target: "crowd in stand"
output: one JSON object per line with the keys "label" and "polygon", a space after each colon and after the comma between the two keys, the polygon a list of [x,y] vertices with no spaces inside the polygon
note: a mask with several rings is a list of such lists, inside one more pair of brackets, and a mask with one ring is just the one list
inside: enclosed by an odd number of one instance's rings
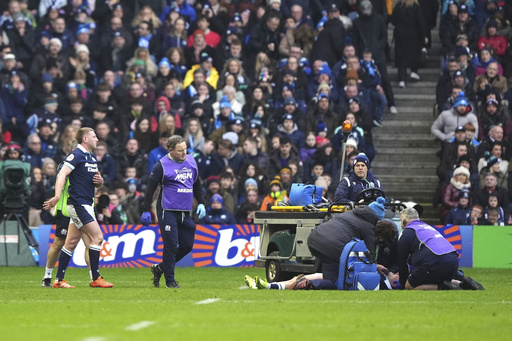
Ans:
{"label": "crowd in stand", "polygon": [[[30,225],[52,221],[52,216],[41,211],[42,202],[53,190],[56,167],[70,153],[70,143],[80,127],[93,127],[100,141],[95,151],[106,186],[98,193],[110,196],[110,206],[102,215],[104,223],[139,223],[145,184],[154,163],[167,153],[166,143],[169,136],[179,134],[186,139],[189,153],[196,158],[209,207],[204,223],[251,223],[256,210],[265,210],[286,196],[293,182],[314,183],[324,188],[324,197],[332,198],[340,176],[349,171],[350,161],[360,152],[366,153],[371,161],[377,152],[372,139],[372,128],[384,126],[384,113],[398,114],[387,69],[390,54],[386,29],[390,22],[394,24],[395,61],[399,71],[399,86],[406,87],[406,81],[420,79],[418,68],[431,43],[430,30],[435,26],[439,7],[443,12],[441,24],[449,28],[441,32],[447,58],[438,89],[442,98],[439,108],[461,100],[455,85],[467,94],[471,111],[489,110],[486,105],[488,89],[493,89],[499,116],[509,115],[504,99],[507,95],[509,23],[508,6],[496,1],[470,0],[457,2],[424,0],[233,0],[229,1],[145,0],[13,0],[1,2],[0,117],[2,125],[2,159],[21,158],[32,166]],[[473,120],[472,149],[480,141],[494,154],[493,139],[487,135],[497,123],[494,115],[486,113],[486,119]],[[346,167],[341,169],[341,123],[346,119],[353,121],[353,130],[346,144]],[[443,143],[450,143],[456,127],[466,122],[458,121],[438,129],[444,132]],[[473,159],[469,163],[488,169],[492,162]],[[489,69],[495,60],[499,62],[498,77]],[[500,159],[506,159],[507,151],[504,144]],[[501,8],[489,11],[490,2]],[[470,19],[462,19],[465,7]],[[453,77],[458,69],[464,78]],[[510,120],[502,124],[503,129],[510,127]],[[449,174],[458,158],[445,171]]]}
{"label": "crowd in stand", "polygon": [[442,73],[436,87],[436,106],[440,114],[431,127],[431,131],[441,142],[442,148],[439,154],[441,161],[437,170],[439,183],[434,199],[434,205],[439,205],[441,222],[448,224],[470,224],[507,225],[512,223],[512,213],[510,184],[511,178],[509,164],[512,150],[510,146],[512,94],[512,33],[510,3],[496,0],[469,0],[465,1],[444,1],[441,11],[440,36],[443,52]]}

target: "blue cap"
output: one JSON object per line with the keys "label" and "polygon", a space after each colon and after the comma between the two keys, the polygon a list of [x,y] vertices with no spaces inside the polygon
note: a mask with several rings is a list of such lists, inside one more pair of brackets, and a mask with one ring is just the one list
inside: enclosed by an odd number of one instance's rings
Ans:
{"label": "blue cap", "polygon": [[223,204],[223,199],[221,195],[217,193],[213,195],[210,200],[210,203],[218,202],[222,204]]}
{"label": "blue cap", "polygon": [[463,91],[460,91],[458,96],[456,98],[454,102],[454,106],[453,107],[455,108],[462,105],[464,106],[468,106],[468,102]]}

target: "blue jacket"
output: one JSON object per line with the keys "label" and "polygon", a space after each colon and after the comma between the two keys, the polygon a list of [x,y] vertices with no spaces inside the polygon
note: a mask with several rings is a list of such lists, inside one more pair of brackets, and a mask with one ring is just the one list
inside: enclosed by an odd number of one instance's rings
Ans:
{"label": "blue jacket", "polygon": [[342,179],[338,185],[334,197],[334,201],[338,202],[355,201],[358,195],[361,191],[365,189],[374,187],[381,188],[381,184],[379,180],[376,179],[370,171],[368,171],[367,178],[363,180],[357,177],[353,170],[351,170],[349,176]]}
{"label": "blue jacket", "polygon": [[155,163],[161,159],[162,157],[168,153],[168,150],[162,147],[163,146],[159,146],[150,151],[150,152],[148,156],[148,174],[151,173],[153,167]]}
{"label": "blue jacket", "polygon": [[[468,206],[464,208],[459,205],[458,206],[451,209],[448,213],[446,217],[444,222],[445,224],[462,225],[466,225],[470,215],[471,207],[472,206]],[[468,224],[471,225],[471,223]]]}
{"label": "blue jacket", "polygon": [[236,224],[236,221],[233,215],[228,211],[224,208],[224,207],[217,212],[215,212],[210,208],[212,207],[208,207],[206,216],[202,219],[201,220],[201,224]]}

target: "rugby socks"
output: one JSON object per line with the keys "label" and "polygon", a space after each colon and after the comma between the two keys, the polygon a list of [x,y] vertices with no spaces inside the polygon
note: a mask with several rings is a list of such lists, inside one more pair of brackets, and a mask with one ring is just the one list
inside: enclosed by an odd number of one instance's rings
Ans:
{"label": "rugby socks", "polygon": [[101,246],[99,245],[90,245],[89,249],[90,267],[91,267],[92,279],[95,280],[100,276],[99,271],[99,262]]}
{"label": "rugby socks", "polygon": [[72,253],[72,252],[63,247],[61,250],[59,257],[59,264],[57,273],[56,278],[57,282],[63,280],[65,275],[66,269],[71,259]]}
{"label": "rugby socks", "polygon": [[268,289],[283,290],[285,290],[285,286],[284,283],[271,282],[273,283],[268,283],[267,286]]}
{"label": "rugby socks", "polygon": [[157,263],[156,267],[159,272],[163,274],[164,270],[163,272],[163,262],[162,262],[158,264]]}
{"label": "rugby socks", "polygon": [[50,278],[50,279],[52,278],[53,268],[47,268],[46,266],[45,270],[45,274],[44,278]]}

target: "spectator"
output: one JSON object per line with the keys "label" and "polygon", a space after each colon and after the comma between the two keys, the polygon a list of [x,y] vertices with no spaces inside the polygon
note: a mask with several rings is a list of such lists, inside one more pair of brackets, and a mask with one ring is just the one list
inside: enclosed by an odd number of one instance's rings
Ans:
{"label": "spectator", "polygon": [[505,225],[505,218],[504,211],[502,207],[498,205],[498,198],[496,193],[489,193],[488,203],[484,210],[484,218],[487,224],[497,226],[501,226]]}
{"label": "spectator", "polygon": [[449,142],[453,137],[455,128],[469,122],[478,128],[478,121],[476,116],[472,111],[471,107],[468,106],[468,102],[463,92],[460,92],[459,95],[455,101],[453,108],[442,112],[434,122],[431,128],[431,131],[434,136],[441,140],[442,143]]}
{"label": "spectator", "polygon": [[206,179],[206,187],[205,202],[210,202],[213,196],[220,195],[223,201],[223,206],[229,213],[234,213],[235,209],[235,202],[233,196],[228,192],[223,189],[220,184],[220,180],[219,176],[211,176]]}
{"label": "spectator", "polygon": [[506,141],[504,141],[504,132],[503,127],[499,125],[496,125],[489,128],[489,133],[487,137],[483,140],[481,142],[478,147],[477,152],[477,159],[479,160],[484,156],[486,152],[491,153],[493,144],[497,141],[502,143],[503,149],[503,158],[508,159],[509,157],[509,150],[508,152]]}
{"label": "spectator", "polygon": [[363,52],[367,50],[372,52],[372,56],[375,62],[376,68],[380,74],[382,88],[386,96],[387,104],[392,114],[397,114],[397,111],[393,91],[387,71],[387,64],[386,51],[388,39],[387,29],[387,25],[384,17],[373,10],[372,2],[368,0],[361,2],[359,11],[361,15],[353,21],[353,27],[352,31],[353,39],[353,44],[357,47],[358,55],[363,57]]}
{"label": "spectator", "polygon": [[463,225],[467,224],[467,220],[470,215],[471,209],[470,200],[471,196],[470,191],[463,188],[459,193],[458,198],[458,202],[457,206],[452,208],[448,213],[445,218],[444,223],[445,225],[449,224],[456,225]]}
{"label": "spectator", "polygon": [[260,209],[262,211],[270,211],[272,206],[276,205],[276,203],[283,200],[287,201],[287,194],[284,190],[281,183],[278,179],[274,179],[269,183],[270,190],[267,195],[263,200]]}
{"label": "spectator", "polygon": [[137,140],[133,139],[129,139],[126,143],[125,148],[116,159],[117,163],[117,167],[118,176],[122,177],[125,173],[127,167],[136,167],[136,176],[142,183],[146,183],[148,175],[149,175],[148,170],[147,160],[146,159],[140,150]]}
{"label": "spectator", "polygon": [[443,223],[449,211],[453,208],[457,207],[460,192],[464,189],[471,190],[470,176],[470,172],[464,167],[459,167],[454,170],[452,178],[450,179],[450,183],[445,186],[443,190],[442,199],[442,204],[440,212],[440,219]]}
{"label": "spectator", "polygon": [[334,3],[329,6],[327,16],[328,20],[323,24],[323,28],[317,37],[312,49],[310,60],[315,60],[319,59],[325,61],[332,68],[336,62],[342,58],[346,37],[346,30],[340,18],[340,11],[336,4]]}
{"label": "spectator", "polygon": [[270,162],[268,170],[268,174],[271,178],[277,175],[282,168],[287,166],[290,162],[294,162],[298,167],[298,176],[302,177],[303,173],[302,166],[298,152],[295,148],[292,148],[292,144],[289,138],[285,136],[280,136],[282,137],[278,137],[279,144],[278,151],[270,157]]}
{"label": "spectator", "polygon": [[487,159],[487,166],[482,168],[479,173],[479,188],[485,188],[485,181],[486,175],[491,173],[496,176],[497,184],[500,187],[507,189],[508,187],[508,169],[504,172],[501,171],[501,159],[494,156],[495,155],[490,155]]}
{"label": "spectator", "polygon": [[505,211],[505,216],[508,216],[508,209],[509,201],[508,192],[506,188],[499,187],[497,184],[497,179],[496,174],[490,173],[485,176],[484,188],[478,190],[473,193],[474,197],[474,202],[482,206],[487,206],[489,199],[489,195],[494,192],[495,192],[498,198],[498,202],[499,206],[503,207]]}
{"label": "spectator", "polygon": [[426,25],[419,5],[417,1],[399,0],[393,10],[393,14],[392,21],[395,26],[394,34],[395,44],[395,62],[398,69],[398,73],[399,87],[405,87],[406,75],[407,68],[411,68],[410,77],[415,80],[419,80],[420,78],[418,71],[421,58],[421,51],[424,44],[428,44],[427,31]]}
{"label": "spectator", "polygon": [[109,154],[107,142],[103,141],[99,141],[94,152],[96,156],[97,161],[98,165],[98,170],[102,176],[104,180],[106,185],[112,184],[116,178],[117,173],[116,172],[116,163],[113,157]]}
{"label": "spectator", "polygon": [[210,200],[210,205],[207,209],[207,212],[205,217],[200,220],[201,224],[236,224],[236,221],[232,213],[226,210],[223,206],[223,200],[221,194],[214,194]]}
{"label": "spectator", "polygon": [[[508,44],[506,37],[497,34],[498,22],[494,19],[492,19],[487,22],[486,27],[486,34],[481,37],[478,41],[478,49],[481,50],[487,46],[491,46],[494,51],[496,56],[499,58],[503,57],[506,51]],[[492,0],[488,2],[493,2]]]}
{"label": "spectator", "polygon": [[489,62],[484,74],[479,75],[479,70],[477,65],[477,67],[475,83],[474,87],[476,92],[485,91],[489,86],[497,90],[502,98],[508,89],[507,82],[506,78],[499,74],[499,67],[497,62]]}

